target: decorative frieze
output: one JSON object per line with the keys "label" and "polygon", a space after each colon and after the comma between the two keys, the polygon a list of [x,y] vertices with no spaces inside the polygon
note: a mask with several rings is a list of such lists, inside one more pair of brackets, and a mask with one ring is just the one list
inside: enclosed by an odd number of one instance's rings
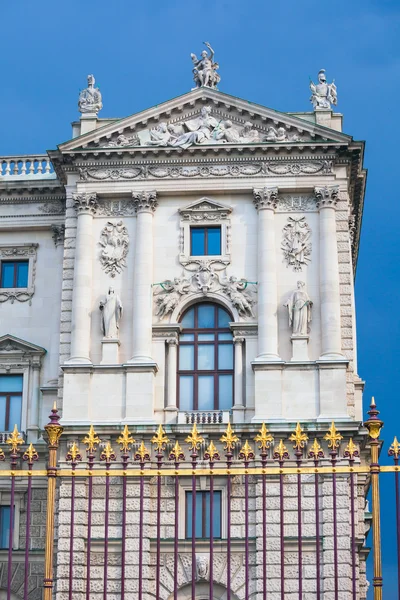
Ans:
{"label": "decorative frieze", "polygon": [[85,214],[83,213],[95,214],[98,206],[97,193],[74,193],[73,196],[74,205],[76,209],[78,214]]}
{"label": "decorative frieze", "polygon": [[125,261],[129,248],[129,234],[127,229],[124,225],[122,220],[115,223],[108,221],[102,230],[100,235],[100,239],[99,243],[102,248],[100,256],[100,261],[104,271],[112,277],[114,277],[121,272],[124,267],[126,267],[126,261]]}
{"label": "decorative frieze", "polygon": [[316,200],[314,196],[298,195],[279,195],[278,199],[277,210],[279,212],[303,212],[308,211],[317,210]]}
{"label": "decorative frieze", "polygon": [[311,259],[311,255],[312,245],[310,241],[311,234],[311,230],[304,216],[302,217],[288,217],[288,222],[283,229],[283,237],[281,246],[287,267],[291,266],[294,271],[301,271],[303,267],[309,263]]}
{"label": "decorative frieze", "polygon": [[136,212],[135,209],[135,204],[133,198],[128,200],[101,200],[98,205],[96,216],[99,217],[111,217],[130,216],[134,216]]}
{"label": "decorative frieze", "polygon": [[136,213],[143,212],[149,212],[154,213],[158,205],[157,196],[157,192],[154,190],[150,191],[132,192],[132,196],[134,203]]}

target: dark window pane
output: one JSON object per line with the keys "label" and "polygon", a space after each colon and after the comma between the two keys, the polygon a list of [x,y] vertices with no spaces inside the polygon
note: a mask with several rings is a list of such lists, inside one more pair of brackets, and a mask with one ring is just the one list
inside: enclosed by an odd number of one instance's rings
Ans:
{"label": "dark window pane", "polygon": [[4,396],[0,395],[0,431],[3,432],[5,431],[6,408],[6,396]]}
{"label": "dark window pane", "polygon": [[179,396],[180,410],[193,410],[193,376],[180,375],[179,380]]}
{"label": "dark window pane", "polygon": [[11,513],[10,506],[2,506],[0,509],[0,548],[8,548],[9,544],[10,523],[10,519]]}
{"label": "dark window pane", "polygon": [[181,342],[190,342],[194,341],[194,334],[181,334],[179,338]]}
{"label": "dark window pane", "polygon": [[22,392],[23,379],[23,375],[0,375],[0,392]]}
{"label": "dark window pane", "polygon": [[[202,492],[196,492],[196,502],[195,513],[196,517],[195,532],[195,538],[202,538],[202,517],[203,513],[202,508]],[[193,511],[192,492],[186,492],[186,537],[191,539],[192,535],[192,519]]]}
{"label": "dark window pane", "polygon": [[192,308],[186,312],[182,319],[181,323],[183,328],[192,329],[194,328],[194,308]]}
{"label": "dark window pane", "polygon": [[214,410],[214,375],[208,376],[200,375],[202,376],[198,376],[198,410]]}
{"label": "dark window pane", "polygon": [[22,396],[12,396],[10,399],[10,412],[8,428],[10,431],[13,430],[15,425],[16,425],[19,431],[21,428],[21,416],[22,400]]}
{"label": "dark window pane", "polygon": [[214,370],[214,344],[200,344],[198,347],[198,364],[197,366],[198,370]]}
{"label": "dark window pane", "polygon": [[209,228],[207,231],[208,236],[207,253],[209,255],[221,255],[221,228],[217,228]]}
{"label": "dark window pane", "polygon": [[[210,538],[210,509],[211,499],[210,492],[207,491],[203,492],[196,492],[196,538]],[[215,491],[213,495],[213,538],[221,538],[221,491]],[[192,497],[192,492],[186,492],[186,538],[190,539],[192,536],[192,516],[193,512]]]}
{"label": "dark window pane", "polygon": [[232,375],[219,375],[219,410],[228,410],[232,408],[233,400],[233,384]]}
{"label": "dark window pane", "polygon": [[233,370],[233,344],[220,344],[218,347],[218,370]]}
{"label": "dark window pane", "polygon": [[198,328],[214,328],[215,324],[215,309],[213,305],[198,305]]}
{"label": "dark window pane", "polygon": [[213,533],[215,538],[221,538],[221,492],[217,490],[214,494],[214,500],[213,504],[214,508],[213,517]]}
{"label": "dark window pane", "polygon": [[228,328],[231,321],[231,318],[228,312],[221,308],[218,308],[218,327],[223,328]]}
{"label": "dark window pane", "polygon": [[212,333],[207,333],[205,334],[198,334],[198,341],[214,341],[215,339],[215,335]]}
{"label": "dark window pane", "polygon": [[24,288],[28,286],[28,261],[24,261],[24,262],[17,263],[17,283],[16,287],[20,288]]}
{"label": "dark window pane", "polygon": [[9,262],[3,262],[1,266],[1,286],[4,288],[10,288],[14,287],[14,273],[15,263]]}
{"label": "dark window pane", "polygon": [[218,334],[218,340],[223,341],[232,341],[233,339],[233,335],[230,333],[222,333]]}
{"label": "dark window pane", "polygon": [[205,232],[204,228],[191,228],[191,255],[194,256],[200,255],[201,256],[205,254]]}
{"label": "dark window pane", "polygon": [[185,370],[194,371],[194,345],[179,345],[179,370]]}

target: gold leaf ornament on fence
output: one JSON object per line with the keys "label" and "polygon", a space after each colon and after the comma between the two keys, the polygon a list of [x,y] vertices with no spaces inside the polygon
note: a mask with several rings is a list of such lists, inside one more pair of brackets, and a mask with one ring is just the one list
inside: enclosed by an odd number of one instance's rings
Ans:
{"label": "gold leaf ornament on fence", "polygon": [[351,437],[345,449],[344,453],[344,457],[350,459],[350,460],[354,460],[354,458],[359,456],[359,451],[357,446],[354,442],[352,438]]}
{"label": "gold leaf ornament on fence", "polygon": [[23,460],[29,462],[27,463],[31,464],[39,459],[39,455],[31,442],[28,448],[24,453],[23,456]]}
{"label": "gold leaf ornament on fence", "polygon": [[220,439],[220,441],[224,443],[224,447],[229,453],[234,448],[239,439],[234,432],[234,431],[231,426],[230,422],[229,421],[226,429],[224,433]]}
{"label": "gold leaf ornament on fence", "polygon": [[117,438],[117,442],[120,446],[120,448],[121,452],[126,453],[130,451],[133,443],[135,443],[135,441],[131,434],[127,425],[125,425],[122,434]]}
{"label": "gold leaf ornament on fence", "polygon": [[96,450],[98,445],[101,441],[94,429],[93,425],[91,425],[89,431],[87,435],[83,440],[83,442],[87,447],[87,452],[92,453]]}
{"label": "gold leaf ornament on fence", "polygon": [[167,437],[163,428],[161,424],[160,424],[158,428],[157,432],[153,437],[152,436],[151,443],[155,445],[159,453],[163,452],[164,449],[165,451],[166,444],[170,441],[168,437]]}
{"label": "gold leaf ornament on fence", "polygon": [[282,438],[276,447],[275,446],[273,457],[281,462],[285,460],[289,459],[289,454],[287,448],[283,442]]}
{"label": "gold leaf ornament on fence", "polygon": [[254,439],[259,445],[258,448],[264,451],[270,448],[270,447],[273,442],[273,436],[268,430],[264,422],[263,422],[258,434],[256,435]]}
{"label": "gold leaf ornament on fence", "polygon": [[398,459],[400,451],[400,444],[397,439],[397,437],[394,437],[393,443],[391,445],[388,451],[388,455],[391,456],[392,456],[396,459]]}
{"label": "gold leaf ornament on fence", "polygon": [[169,456],[169,460],[172,460],[177,463],[186,459],[183,451],[178,441],[176,441],[174,446]]}
{"label": "gold leaf ornament on fence", "polygon": [[100,455],[100,460],[105,462],[108,463],[116,460],[116,456],[111,446],[110,440],[109,442],[108,440],[105,446]]}
{"label": "gold leaf ornament on fence", "polygon": [[301,427],[300,423],[297,423],[295,430],[295,431],[289,438],[289,440],[294,442],[294,444],[293,448],[300,450],[304,448],[305,444],[308,440],[308,436],[304,433]]}
{"label": "gold leaf ornament on fence", "polygon": [[253,450],[248,441],[247,439],[244,444],[239,453],[239,459],[241,459],[247,462],[255,459],[255,455]]}
{"label": "gold leaf ornament on fence", "polygon": [[315,438],[313,444],[312,444],[308,454],[308,457],[312,459],[316,460],[324,458],[324,453],[322,448],[317,439],[318,438]]}
{"label": "gold leaf ornament on fence", "polygon": [[217,460],[220,460],[220,456],[212,440],[206,450],[204,454],[204,459],[210,461],[208,462],[213,462]]}
{"label": "gold leaf ornament on fence", "polygon": [[19,446],[21,446],[24,442],[23,438],[18,430],[17,425],[15,425],[13,431],[10,435],[6,442],[10,447],[10,453],[14,454],[19,452]]}
{"label": "gold leaf ornament on fence", "polygon": [[150,454],[149,450],[148,450],[145,445],[143,440],[138,449],[135,453],[134,456],[134,460],[143,463],[147,461],[150,461]]}
{"label": "gold leaf ornament on fence", "polygon": [[334,421],[332,421],[330,429],[329,429],[327,434],[324,436],[324,440],[328,441],[328,448],[335,450],[338,448],[343,437],[337,430]]}
{"label": "gold leaf ornament on fence", "polygon": [[80,453],[79,448],[76,443],[77,442],[73,442],[66,455],[66,461],[68,462],[75,463],[82,460],[82,457]]}
{"label": "gold leaf ornament on fence", "polygon": [[201,444],[204,440],[203,438],[198,431],[196,423],[195,423],[190,434],[186,439],[185,441],[189,444],[189,449],[195,451],[199,449]]}

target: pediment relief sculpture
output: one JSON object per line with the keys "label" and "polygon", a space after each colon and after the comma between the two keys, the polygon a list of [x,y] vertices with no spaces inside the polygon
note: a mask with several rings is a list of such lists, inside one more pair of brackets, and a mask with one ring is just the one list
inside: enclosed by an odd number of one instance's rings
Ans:
{"label": "pediment relief sculpture", "polygon": [[172,281],[168,280],[158,284],[154,291],[155,313],[161,320],[171,314],[179,304],[183,297],[201,293],[206,297],[211,293],[223,296],[229,300],[242,318],[254,318],[254,310],[256,289],[255,288],[256,282],[250,282],[245,279],[239,279],[233,275],[227,275],[225,262],[217,260],[191,260],[184,266],[186,273]]}
{"label": "pediment relief sculpture", "polygon": [[130,136],[120,133],[117,137],[110,140],[104,144],[100,143],[101,147],[127,147],[131,146],[176,147],[185,149],[195,145],[224,144],[282,143],[306,141],[297,133],[291,133],[283,126],[271,126],[263,131],[259,130],[250,120],[241,125],[236,124],[229,118],[221,118],[220,114],[213,116],[211,106],[202,106],[199,116],[178,122],[170,122],[162,121],[152,128],[143,130]]}
{"label": "pediment relief sculpture", "polygon": [[288,217],[288,222],[283,229],[283,236],[281,248],[288,267],[292,267],[294,271],[301,271],[303,267],[309,263],[311,259],[311,255],[312,245],[310,240],[311,236],[311,230],[304,216],[302,217]]}
{"label": "pediment relief sculpture", "polygon": [[105,272],[112,277],[114,277],[121,272],[124,267],[126,267],[126,261],[125,261],[129,248],[129,236],[127,228],[124,225],[122,220],[115,223],[108,221],[104,228],[101,231],[99,243],[102,248],[100,256],[100,261]]}

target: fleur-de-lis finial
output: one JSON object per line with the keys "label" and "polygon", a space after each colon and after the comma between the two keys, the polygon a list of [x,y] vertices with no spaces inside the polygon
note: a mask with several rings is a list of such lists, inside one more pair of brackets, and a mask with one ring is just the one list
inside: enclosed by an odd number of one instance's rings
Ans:
{"label": "fleur-de-lis finial", "polygon": [[398,459],[400,451],[400,445],[397,439],[397,437],[394,437],[394,440],[390,447],[388,451],[388,455],[391,456],[392,456],[396,459]]}
{"label": "fleur-de-lis finial", "polygon": [[318,438],[315,438],[313,443],[308,454],[308,457],[312,459],[316,460],[324,458],[324,453],[317,439]]}
{"label": "fleur-de-lis finial", "polygon": [[17,425],[15,425],[13,431],[9,436],[6,442],[10,447],[10,453],[17,454],[19,451],[19,446],[23,444],[24,442],[22,437],[18,430]]}
{"label": "fleur-de-lis finial", "polygon": [[257,434],[254,439],[258,444],[259,442],[259,449],[263,450],[264,451],[270,448],[271,444],[273,441],[273,436],[268,430],[264,422],[263,422],[258,434]]}
{"label": "fleur-de-lis finial", "polygon": [[4,452],[0,447],[0,461],[4,461],[5,460],[5,456]]}
{"label": "fleur-de-lis finial", "polygon": [[151,442],[151,443],[155,445],[159,453],[163,452],[164,448],[165,450],[166,444],[170,441],[169,439],[166,435],[164,430],[161,424],[160,424],[157,430],[157,433],[152,437]]}
{"label": "fleur-de-lis finial", "polygon": [[149,450],[145,447],[144,441],[142,441],[138,449],[135,453],[134,458],[135,461],[139,461],[143,463],[147,461],[150,461],[150,454]]}
{"label": "fleur-de-lis finial", "polygon": [[297,423],[295,430],[295,432],[290,436],[289,440],[294,442],[294,444],[293,448],[300,450],[304,448],[305,444],[308,440],[308,436],[304,433],[301,427],[300,423]]}
{"label": "fleur-de-lis finial", "polygon": [[108,463],[116,460],[116,456],[111,446],[110,440],[109,442],[108,440],[105,446],[100,455],[100,460],[105,462]]}
{"label": "fleur-de-lis finial", "polygon": [[287,459],[289,459],[289,454],[286,447],[283,442],[282,438],[279,442],[279,444],[275,447],[273,457],[281,462]]}
{"label": "fleur-de-lis finial", "polygon": [[206,450],[204,454],[204,459],[209,461],[210,462],[215,462],[216,460],[220,460],[220,456],[212,440]]}
{"label": "fleur-de-lis finial", "polygon": [[32,443],[31,442],[28,448],[24,453],[23,456],[23,460],[29,462],[27,463],[31,464],[39,459],[39,457],[38,453],[34,447]]}
{"label": "fleur-de-lis finial", "polygon": [[129,452],[133,443],[135,443],[135,441],[131,434],[131,433],[128,428],[128,425],[125,425],[122,434],[117,438],[117,442],[120,446],[120,450],[125,453]]}
{"label": "fleur-de-lis finial", "polygon": [[359,452],[358,447],[354,443],[352,438],[351,437],[346,447],[344,452],[344,456],[345,458],[349,458],[350,460],[354,460],[354,458],[359,456]]}
{"label": "fleur-de-lis finial", "polygon": [[190,434],[185,440],[189,445],[189,449],[195,451],[199,449],[201,444],[204,440],[198,432],[196,423],[194,423],[192,430]]}
{"label": "fleur-de-lis finial", "polygon": [[239,453],[239,459],[241,459],[247,462],[251,460],[254,460],[255,456],[253,450],[249,444],[248,440],[246,440],[244,444]]}
{"label": "fleur-de-lis finial", "polygon": [[78,445],[74,442],[73,442],[66,455],[66,461],[69,462],[75,463],[82,460]]}
{"label": "fleur-de-lis finial", "polygon": [[328,448],[335,450],[338,448],[343,437],[337,430],[334,421],[332,421],[331,426],[328,432],[324,437],[324,440],[328,441]]}
{"label": "fleur-de-lis finial", "polygon": [[93,425],[91,425],[88,432],[87,436],[83,439],[83,443],[87,446],[87,452],[91,453],[95,452],[97,446],[101,441],[94,429]]}
{"label": "fleur-de-lis finial", "polygon": [[225,444],[225,448],[229,453],[234,448],[239,439],[234,432],[234,431],[231,426],[231,425],[229,421],[226,429],[220,440],[222,442]]}
{"label": "fleur-de-lis finial", "polygon": [[178,441],[176,441],[174,446],[169,456],[169,460],[172,460],[177,463],[186,459],[183,451]]}

